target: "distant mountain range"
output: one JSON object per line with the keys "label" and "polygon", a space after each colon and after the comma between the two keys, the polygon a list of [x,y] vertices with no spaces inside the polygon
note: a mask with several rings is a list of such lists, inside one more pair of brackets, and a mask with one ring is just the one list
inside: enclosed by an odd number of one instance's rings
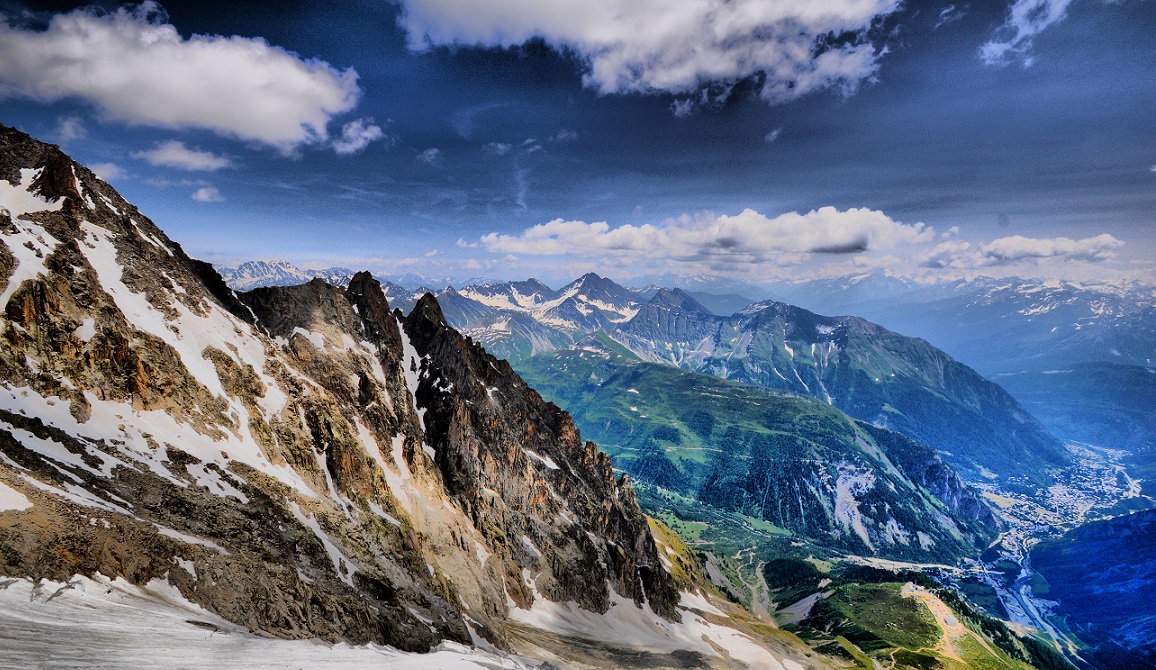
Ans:
{"label": "distant mountain range", "polygon": [[591,273],[556,291],[536,281],[442,289],[436,294],[451,324],[523,370],[531,356],[566,347],[581,347],[584,337],[602,331],[642,359],[734,380],[811,395],[837,406],[856,418],[893,429],[937,447],[953,465],[974,482],[990,477],[1048,482],[1048,471],[1066,464],[1067,452],[1008,393],[923,340],[903,336],[856,317],[830,318],[775,301],[756,302],[729,316],[715,314],[689,293],[680,289],[654,291],[649,297]]}
{"label": "distant mountain range", "polygon": [[[752,302],[726,316],[707,308],[698,297],[726,302],[719,296],[666,288],[630,289],[591,272],[556,291],[535,279],[444,288],[434,292],[449,323],[499,357],[506,358],[521,370],[532,356],[578,345],[592,333],[604,332],[642,359],[724,378],[817,397],[864,421],[890,428],[934,446],[972,482],[993,478],[1038,485],[1048,482],[1048,472],[1068,462],[1063,446],[1005,391],[925,341],[901,335],[857,317],[823,317],[804,309],[773,301]],[[410,290],[388,283],[384,290],[391,303],[407,311],[428,288]]]}
{"label": "distant mountain range", "polygon": [[1124,365],[1152,366],[1156,360],[1156,287],[1133,281],[1072,282],[1059,280],[978,278],[973,280],[924,284],[878,271],[862,275],[801,283],[785,294],[788,301],[827,314],[855,314],[912,336],[924,337],[986,375],[1056,369],[1078,362],[1107,362]]}
{"label": "distant mountain range", "polygon": [[[513,282],[490,282],[468,285],[459,289],[449,286],[438,290],[423,286],[412,289],[388,282],[385,289],[392,304],[406,311],[426,292],[433,293],[443,307],[448,320],[457,328],[498,356],[513,361],[523,360],[537,353],[551,351],[571,345],[583,337],[599,330],[616,328],[633,318],[639,309],[659,292],[660,288],[630,289],[593,273],[589,273],[558,289],[553,289],[536,279]],[[696,292],[693,299],[710,306],[715,314],[730,314],[750,304],[752,300],[739,295]]]}
{"label": "distant mountain range", "polygon": [[1156,493],[1156,336],[1156,287],[1133,281],[1099,281],[1077,282],[1014,278],[924,284],[878,271],[866,274],[778,287],[791,301],[828,313],[852,313],[870,319],[898,332],[926,339],[1004,387],[1054,434],[1063,438],[1131,452],[1129,463],[1144,480],[1147,493]]}
{"label": "distant mountain range", "polygon": [[903,336],[857,317],[823,317],[798,307],[771,301],[756,303],[729,318],[712,315],[688,295],[679,291],[660,293],[610,336],[647,361],[664,363],[736,381],[783,389],[820,398],[858,419],[896,430],[933,446],[973,482],[996,476],[1008,480],[1026,477],[1040,483],[1047,480],[1046,471],[1066,463],[1066,450],[1002,389],[923,340]]}
{"label": "distant mountain range", "polygon": [[281,260],[255,260],[245,262],[236,267],[228,267],[218,266],[216,269],[229,287],[238,291],[246,291],[261,287],[280,286],[291,286],[305,283],[315,278],[319,278],[334,286],[342,287],[348,284],[355,272],[346,268],[334,267],[321,270],[311,270],[303,269],[289,262]]}

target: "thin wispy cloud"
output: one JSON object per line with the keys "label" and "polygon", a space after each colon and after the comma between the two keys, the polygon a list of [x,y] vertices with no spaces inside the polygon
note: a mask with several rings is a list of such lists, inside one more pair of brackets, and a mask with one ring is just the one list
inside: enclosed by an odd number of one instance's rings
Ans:
{"label": "thin wispy cloud", "polygon": [[190,171],[214,171],[233,166],[229,158],[206,151],[190,148],[180,141],[170,140],[156,144],[149,150],[132,153],[133,157],[147,162],[155,166],[167,167]]}
{"label": "thin wispy cloud", "polygon": [[181,36],[157,3],[149,1],[107,13],[87,8],[53,16],[45,31],[16,26],[6,17],[0,20],[0,98],[23,97],[47,103],[74,97],[92,104],[104,118],[131,124],[173,129],[198,128],[291,151],[301,145],[327,137],[327,125],[334,116],[352,110],[361,94],[355,70],[338,70],[324,61],[303,59],[260,38],[208,35]]}
{"label": "thin wispy cloud", "polygon": [[961,8],[954,4],[951,4],[941,10],[932,30],[937,30],[942,27],[949,25],[963,18],[967,13],[966,8]]}
{"label": "thin wispy cloud", "polygon": [[671,103],[671,111],[674,116],[678,118],[687,118],[693,115],[696,109],[695,103],[693,99],[685,98],[687,99],[678,99]]}
{"label": "thin wispy cloud", "polygon": [[528,192],[528,180],[529,172],[515,161],[515,168],[513,174],[515,185],[515,203],[521,211],[526,211],[527,207],[526,200]]}
{"label": "thin wispy cloud", "polygon": [[1034,40],[1040,33],[1053,24],[1063,19],[1071,0],[1015,0],[1009,10],[1009,15],[1006,21],[991,39],[980,48],[980,55],[983,61],[990,65],[1003,65],[1020,61],[1025,67],[1033,64],[1032,48]]}
{"label": "thin wispy cloud", "polygon": [[225,198],[216,187],[207,186],[198,189],[192,193],[191,198],[196,201],[204,203],[215,203],[224,202]]}
{"label": "thin wispy cloud", "polygon": [[[539,37],[557,50],[579,54],[585,66],[583,83],[602,94],[637,93],[689,93],[707,84],[739,81],[756,75],[761,78],[760,95],[771,103],[785,102],[824,88],[837,87],[849,92],[876,72],[878,59],[885,51],[871,43],[868,34],[875,21],[899,9],[899,0],[834,0],[822,3],[767,3],[760,0],[706,0],[673,4],[616,0],[594,3],[577,0],[560,0],[548,3],[505,0],[483,3],[465,3],[446,0],[403,0],[404,12],[399,21],[409,34],[412,49],[469,44],[487,47],[512,47]],[[681,102],[674,107],[675,114],[688,114],[694,107]]]}
{"label": "thin wispy cloud", "polygon": [[173,179],[162,177],[154,177],[143,180],[144,183],[157,188],[165,189],[177,187],[198,187],[211,185],[206,180],[200,179],[190,179],[186,178],[178,179]]}
{"label": "thin wispy cloud", "polygon": [[349,155],[358,153],[367,148],[370,143],[387,139],[383,130],[370,119],[358,119],[347,123],[343,126],[340,136],[335,139],[332,144],[334,151],[340,155]]}
{"label": "thin wispy cloud", "polygon": [[87,137],[87,130],[82,119],[78,116],[74,115],[59,118],[55,134],[58,140],[62,142],[69,142]]}
{"label": "thin wispy cloud", "polygon": [[100,163],[94,163],[89,166],[92,171],[99,177],[107,182],[119,180],[127,176],[126,171],[118,165],[108,162],[102,162]]}

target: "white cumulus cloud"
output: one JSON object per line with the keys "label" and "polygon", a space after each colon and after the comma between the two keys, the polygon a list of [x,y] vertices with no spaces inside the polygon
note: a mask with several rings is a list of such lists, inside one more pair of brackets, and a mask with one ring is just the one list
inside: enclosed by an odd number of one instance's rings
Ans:
{"label": "white cumulus cloud", "polygon": [[326,126],[333,116],[352,110],[361,94],[354,69],[338,70],[322,60],[305,60],[260,38],[195,35],[184,39],[154,1],[108,13],[86,8],[53,16],[46,30],[27,29],[0,15],[0,98],[23,97],[48,103],[72,97],[92,103],[105,118],[132,124],[175,129],[200,128],[290,151],[301,145],[327,138]]}
{"label": "white cumulus cloud", "polygon": [[707,263],[716,266],[757,262],[796,263],[814,254],[848,254],[931,241],[935,231],[921,223],[907,224],[895,221],[881,212],[867,209],[838,210],[832,207],[824,207],[804,214],[788,213],[771,218],[749,209],[734,216],[687,216],[668,220],[660,225],[624,225],[612,229],[606,222],[567,221],[559,219],[530,228],[517,235],[487,234],[480,240],[490,251],[528,255],[573,255],[615,257],[640,260],[645,258]]}
{"label": "white cumulus cloud", "polygon": [[370,119],[358,119],[345,124],[342,128],[341,136],[333,141],[333,147],[336,153],[343,155],[355,154],[363,150],[372,142],[385,138],[384,131]]}
{"label": "white cumulus cloud", "polygon": [[1064,237],[1050,238],[1030,238],[1018,235],[997,239],[980,247],[981,256],[991,264],[1000,264],[1030,259],[1061,258],[1068,260],[1100,261],[1115,257],[1118,250],[1124,246],[1123,242],[1107,233],[1093,237],[1077,240]]}
{"label": "white cumulus cloud", "polygon": [[216,187],[208,186],[197,189],[192,193],[191,198],[196,201],[208,203],[223,202],[225,198]]}
{"label": "white cumulus cloud", "polygon": [[1031,49],[1035,37],[1049,26],[1063,19],[1071,0],[1015,0],[1011,6],[1005,23],[998,29],[992,39],[980,47],[980,56],[988,64],[1005,64],[1017,60],[1028,66],[1032,64]]}
{"label": "white cumulus cloud", "polygon": [[149,150],[133,153],[132,157],[144,160],[153,165],[192,171],[214,171],[232,166],[231,161],[226,157],[217,155],[212,152],[189,148],[182,141],[170,140],[155,145]]}
{"label": "white cumulus cloud", "polygon": [[[866,34],[878,19],[899,9],[900,0],[827,0],[821,3],[754,0],[683,0],[675,3],[652,0],[551,0],[491,0],[480,4],[455,0],[402,0],[404,11],[399,21],[409,34],[411,47],[470,45],[507,48],[539,37],[560,51],[577,54],[584,61],[584,84],[602,93],[652,92],[689,93],[708,83],[737,81],[754,75],[762,78],[761,96],[771,102],[781,102],[836,85],[848,92],[875,73],[882,50],[870,43]],[[676,113],[688,114],[692,107],[675,107]]]}
{"label": "white cumulus cloud", "polygon": [[440,165],[442,158],[442,154],[440,150],[436,148],[430,148],[423,151],[416,156],[416,160],[434,166]]}
{"label": "white cumulus cloud", "polygon": [[482,236],[475,245],[459,239],[458,247],[479,246],[494,254],[517,254],[520,258],[537,257],[540,267],[556,269],[566,264],[578,268],[594,266],[636,278],[650,272],[709,273],[757,282],[775,279],[843,275],[876,268],[932,279],[971,276],[980,273],[999,275],[1088,277],[1114,269],[1125,243],[1108,233],[1082,239],[1010,236],[989,240],[962,240],[960,228],[953,226],[941,232],[923,223],[903,223],[878,210],[863,208],[840,209],[824,207],[805,213],[792,212],[770,217],[749,208],[733,216],[707,214],[674,218],[655,224],[629,224],[612,227],[609,223],[557,219],[510,234],[492,233]]}

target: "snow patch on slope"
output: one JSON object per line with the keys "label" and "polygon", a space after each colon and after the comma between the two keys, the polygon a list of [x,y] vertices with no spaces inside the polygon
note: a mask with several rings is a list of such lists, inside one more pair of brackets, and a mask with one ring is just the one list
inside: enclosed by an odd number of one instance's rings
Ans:
{"label": "snow patch on slope", "polygon": [[[164,446],[172,446],[198,458],[204,466],[212,463],[226,472],[230,461],[242,462],[276,479],[304,496],[312,498],[317,496],[290,466],[270,463],[251,436],[239,437],[223,430],[215,437],[196,432],[192,425],[181,423],[162,410],[138,411],[129,404],[102,400],[90,392],[84,394],[92,410],[88,421],[80,423],[70,414],[68,402],[40,395],[33,389],[2,384],[0,388],[0,408],[13,413],[38,418],[47,425],[60,429],[81,443],[90,445],[99,442],[116,447],[124,461],[91,447],[86,451],[102,461],[101,468],[92,467],[58,443],[29,435],[24,445],[49,459],[102,476],[110,476],[115,467],[133,462],[139,463],[179,486],[187,485],[167,469]],[[205,471],[197,481],[218,495],[232,495],[244,500],[240,491],[220,479],[219,475]],[[190,470],[190,474],[196,476],[202,472]]]}
{"label": "snow patch on slope", "polygon": [[714,658],[720,656],[718,649],[723,649],[733,658],[747,664],[751,670],[802,670],[803,666],[789,659],[780,659],[746,635],[732,628],[708,622],[700,613],[723,614],[700,596],[684,593],[680,603],[682,622],[676,623],[665,620],[645,604],[638,606],[609,587],[611,606],[605,614],[600,615],[581,608],[574,602],[559,603],[548,600],[537,591],[535,580],[528,580],[535,599],[530,609],[510,608],[510,618],[517,622],[559,634],[657,653],[668,653],[680,650],[692,650]]}
{"label": "snow patch on slope", "polygon": [[0,512],[9,511],[23,511],[32,507],[33,505],[24,494],[10,487],[2,482],[0,482]]}
{"label": "snow patch on slope", "polygon": [[[39,225],[13,217],[12,223],[15,231],[4,235],[4,241],[17,263],[0,298],[0,310],[6,307],[12,296],[24,282],[42,275],[45,270],[44,262],[59,244],[58,240],[48,233]],[[0,186],[8,183],[0,179]]]}
{"label": "snow patch on slope", "polygon": [[21,179],[20,184],[14,185],[0,178],[0,208],[6,209],[12,218],[16,219],[30,213],[44,211],[59,211],[63,204],[63,198],[52,200],[32,193],[31,188],[34,181],[41,175],[43,168],[20,168]]}
{"label": "snow patch on slope", "polygon": [[125,670],[156,670],[160,668],[203,668],[226,667],[236,670],[283,670],[287,668],[309,668],[313,670],[427,670],[525,670],[529,667],[505,656],[446,642],[426,654],[405,653],[383,645],[352,646],[347,644],[330,645],[308,640],[283,640],[255,635],[188,601],[166,582],[154,580],[144,587],[97,574],[93,579],[78,576],[67,582],[0,579],[0,639],[4,640],[4,657],[0,665],[16,668],[64,667],[104,667]]}
{"label": "snow patch on slope", "polygon": [[310,529],[322,544],[330,558],[340,579],[351,587],[355,587],[353,575],[357,570],[356,564],[337,547],[322,528],[314,516],[306,516],[295,502],[291,501],[289,506],[293,515],[301,524]]}

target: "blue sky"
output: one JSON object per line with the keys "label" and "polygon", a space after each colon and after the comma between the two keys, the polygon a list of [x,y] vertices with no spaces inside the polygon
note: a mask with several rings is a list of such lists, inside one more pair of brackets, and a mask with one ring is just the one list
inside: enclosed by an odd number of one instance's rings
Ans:
{"label": "blue sky", "polygon": [[193,3],[89,6],[0,0],[0,120],[60,146],[98,171],[195,256],[226,265],[251,258],[284,258],[304,265],[366,267],[380,274],[418,272],[433,276],[519,278],[534,275],[557,284],[591,269],[621,280],[669,272],[729,276],[753,282],[884,268],[897,273],[931,277],[1015,274],[1082,279],[1128,277],[1152,281],[1156,246],[1156,6],[1152,0],[1011,0],[965,3],[828,0],[824,2],[583,0],[462,2],[443,0]]}

